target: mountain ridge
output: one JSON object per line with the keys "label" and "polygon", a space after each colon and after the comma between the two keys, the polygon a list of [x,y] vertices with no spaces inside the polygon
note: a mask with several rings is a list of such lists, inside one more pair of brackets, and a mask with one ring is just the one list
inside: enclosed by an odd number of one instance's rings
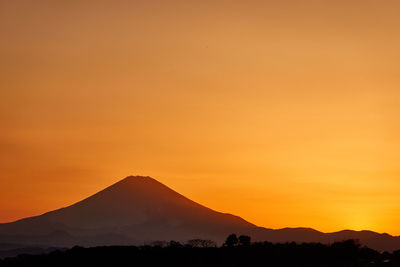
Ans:
{"label": "mountain ridge", "polygon": [[366,245],[374,249],[392,251],[400,248],[400,237],[392,236],[386,233],[380,234],[369,230],[359,231],[345,230],[329,233],[324,233],[314,229],[301,227],[293,228],[271,229],[257,226],[238,216],[213,210],[189,199],[149,176],[129,176],[88,197],[69,206],[35,216],[8,223],[0,224],[0,243],[11,243],[25,245],[35,245],[67,247],[77,245],[89,246],[106,245],[124,245],[149,243],[159,240],[175,240],[183,242],[194,238],[211,239],[221,244],[229,233],[233,233],[250,235],[256,241],[287,242],[312,242],[331,243],[348,239],[359,239],[361,244]]}

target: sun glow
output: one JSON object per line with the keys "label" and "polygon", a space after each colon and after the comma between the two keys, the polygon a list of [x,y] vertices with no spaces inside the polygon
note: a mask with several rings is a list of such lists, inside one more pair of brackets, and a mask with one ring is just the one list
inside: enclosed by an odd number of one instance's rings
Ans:
{"label": "sun glow", "polygon": [[3,1],[0,18],[4,42],[0,42],[0,177],[0,221],[4,222],[38,214],[73,203],[131,174],[150,175],[198,202],[214,209],[239,215],[252,222],[265,227],[309,227],[328,232],[345,228],[364,229],[400,234],[400,168],[400,78],[399,73],[400,51],[400,3],[396,1],[261,1],[228,1],[174,1],[116,1],[111,6],[100,0],[94,6],[86,3],[47,1],[45,6],[27,1]]}

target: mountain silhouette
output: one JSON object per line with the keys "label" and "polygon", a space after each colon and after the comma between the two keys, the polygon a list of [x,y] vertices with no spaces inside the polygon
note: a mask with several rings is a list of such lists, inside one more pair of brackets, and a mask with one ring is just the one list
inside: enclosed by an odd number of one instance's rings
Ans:
{"label": "mountain silhouette", "polygon": [[369,231],[344,231],[332,233],[324,233],[308,228],[287,228],[275,230],[259,227],[237,216],[212,210],[193,201],[176,192],[152,178],[140,176],[130,176],[85,199],[70,206],[46,213],[42,215],[23,219],[12,223],[0,224],[0,244],[11,244],[14,249],[17,244],[21,246],[64,247],[70,247],[76,245],[87,246],[110,245],[141,245],[164,240],[175,240],[183,242],[192,239],[211,239],[221,244],[228,234],[233,233],[250,235],[255,241],[286,242],[314,242],[331,243],[348,239],[358,239],[363,244],[375,249],[392,251],[400,248],[400,237],[396,237]]}
{"label": "mountain silhouette", "polygon": [[121,244],[142,243],[160,240],[174,240],[183,241],[196,238],[204,238],[221,240],[230,233],[236,231],[246,231],[256,226],[239,217],[229,214],[217,212],[192,201],[150,177],[130,176],[103,190],[90,197],[68,207],[49,212],[39,216],[23,219],[12,223],[0,224],[0,242],[36,243],[57,246],[68,246],[77,244],[86,245]]}

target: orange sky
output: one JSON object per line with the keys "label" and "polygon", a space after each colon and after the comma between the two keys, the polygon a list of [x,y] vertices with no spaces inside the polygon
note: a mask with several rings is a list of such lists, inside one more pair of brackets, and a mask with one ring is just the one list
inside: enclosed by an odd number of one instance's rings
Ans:
{"label": "orange sky", "polygon": [[83,1],[1,1],[0,10],[0,222],[9,221],[69,205],[131,174],[150,175],[195,201],[217,210],[236,214],[258,225],[275,228],[303,226],[325,231],[368,229],[400,235],[400,25],[400,5],[398,1],[355,0],[257,1]]}

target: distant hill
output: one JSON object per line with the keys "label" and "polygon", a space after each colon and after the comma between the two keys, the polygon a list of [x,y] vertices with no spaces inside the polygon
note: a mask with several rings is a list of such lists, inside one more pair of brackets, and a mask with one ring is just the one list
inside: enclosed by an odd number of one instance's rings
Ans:
{"label": "distant hill", "polygon": [[359,239],[361,243],[374,249],[392,251],[400,248],[400,238],[368,231],[344,231],[326,234],[312,229],[304,228],[288,228],[276,230],[258,227],[237,216],[215,211],[190,200],[150,177],[130,176],[97,193],[90,197],[68,207],[49,212],[39,216],[27,218],[12,223],[0,224],[0,244],[14,244],[11,248],[32,246],[51,247],[70,247],[76,245],[87,246],[110,245],[136,245],[149,244],[154,241],[161,240],[175,240],[183,242],[190,239],[211,239],[221,244],[226,236],[231,233],[244,234],[252,236],[253,240],[277,242],[316,242],[329,243],[349,239]]}

